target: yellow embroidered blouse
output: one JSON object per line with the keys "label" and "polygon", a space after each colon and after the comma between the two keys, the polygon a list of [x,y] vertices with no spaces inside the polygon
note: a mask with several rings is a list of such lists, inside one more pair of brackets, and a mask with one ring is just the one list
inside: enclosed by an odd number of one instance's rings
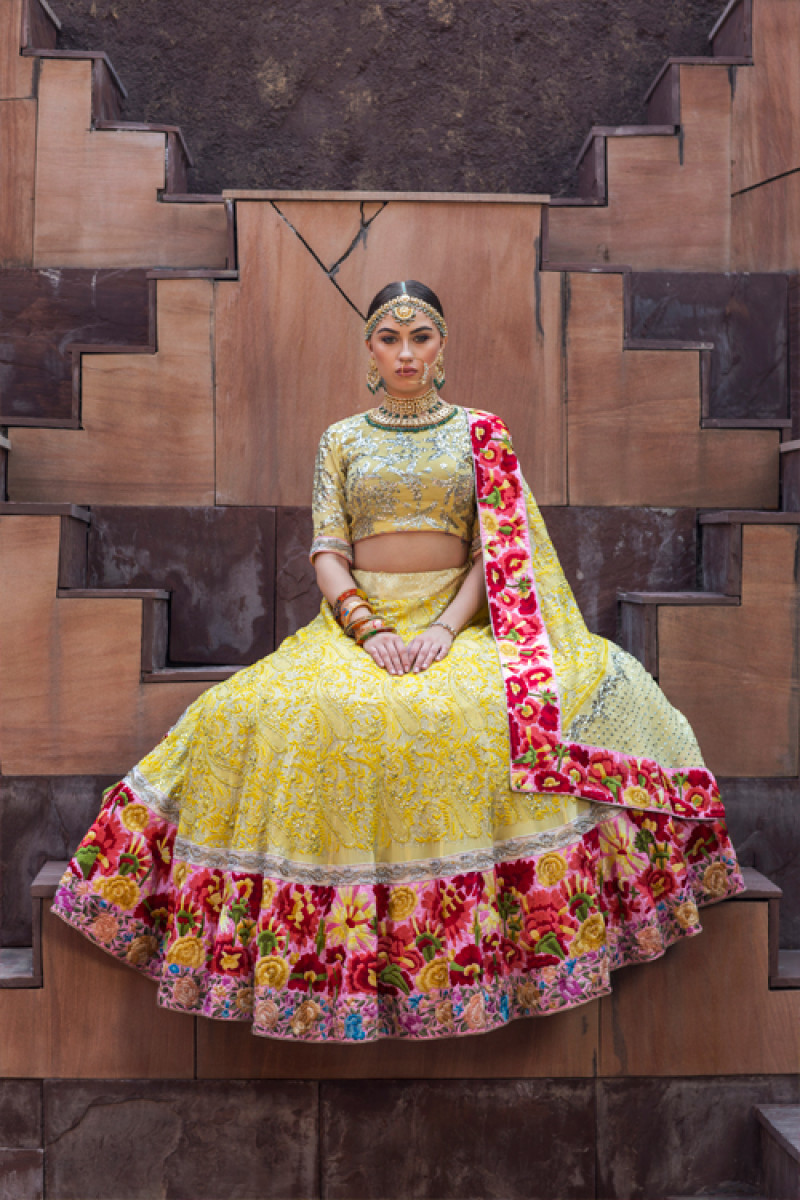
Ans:
{"label": "yellow embroidered blouse", "polygon": [[334,551],[353,563],[353,544],[367,537],[386,532],[433,530],[452,534],[471,544],[473,556],[480,548],[480,533],[477,515],[473,463],[467,411],[459,407],[449,420],[431,429],[386,430],[369,425],[364,414],[349,417],[330,426],[322,436],[317,457],[312,498],[314,537],[309,557],[324,551]]}

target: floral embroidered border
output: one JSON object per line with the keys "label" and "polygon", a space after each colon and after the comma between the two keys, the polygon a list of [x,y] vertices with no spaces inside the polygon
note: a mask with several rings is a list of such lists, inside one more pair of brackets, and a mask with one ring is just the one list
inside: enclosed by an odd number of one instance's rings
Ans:
{"label": "floral embroidered border", "polygon": [[157,981],[159,1003],[172,1010],[228,1020],[250,1021],[255,1034],[299,1041],[357,1042],[385,1037],[419,1039],[475,1033],[499,1027],[514,1018],[558,1012],[608,993],[613,969],[659,957],[674,941],[700,932],[698,908],[736,893],[743,886],[723,821],[684,820],[671,814],[619,809],[563,846],[475,870],[394,885],[352,881],[345,886],[319,886],[237,870],[217,870],[183,861],[177,854],[177,827],[151,808],[125,783],[108,791],[99,816],[81,843],[57,891],[53,911],[103,949]]}
{"label": "floral embroidered border", "polygon": [[685,817],[723,817],[717,782],[709,770],[666,768],[651,760],[563,739],[559,698],[552,653],[537,594],[523,479],[507,428],[499,416],[470,409],[470,429],[475,469],[477,500],[483,544],[489,611],[506,691],[511,749],[511,790],[564,793],[591,801],[642,810],[668,810]]}

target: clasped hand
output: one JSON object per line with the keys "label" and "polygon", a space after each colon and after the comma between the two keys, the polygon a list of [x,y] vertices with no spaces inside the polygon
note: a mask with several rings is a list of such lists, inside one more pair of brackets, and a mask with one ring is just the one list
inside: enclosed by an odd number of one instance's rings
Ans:
{"label": "clasped hand", "polygon": [[402,675],[408,673],[420,673],[447,655],[454,639],[446,629],[440,626],[433,626],[416,636],[407,643],[396,633],[380,633],[368,639],[363,647],[377,665],[393,675]]}

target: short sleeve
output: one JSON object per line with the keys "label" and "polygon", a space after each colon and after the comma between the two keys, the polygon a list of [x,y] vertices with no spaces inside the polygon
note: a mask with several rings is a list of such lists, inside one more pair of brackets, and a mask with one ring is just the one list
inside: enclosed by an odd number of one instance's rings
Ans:
{"label": "short sleeve", "polygon": [[313,563],[315,555],[322,552],[332,552],[340,555],[352,564],[353,554],[345,502],[345,477],[340,447],[332,430],[328,428],[321,438],[315,466],[312,500],[313,539],[309,557]]}

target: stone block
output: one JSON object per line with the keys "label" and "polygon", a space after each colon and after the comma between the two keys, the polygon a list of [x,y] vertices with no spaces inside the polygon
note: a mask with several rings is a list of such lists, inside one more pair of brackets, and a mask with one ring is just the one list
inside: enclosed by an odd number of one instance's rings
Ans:
{"label": "stone block", "polygon": [[156,587],[171,590],[169,662],[190,665],[249,665],[274,649],[275,514],[272,508],[234,507],[135,507],[99,506],[93,508],[88,551],[88,587]]}
{"label": "stone block", "polygon": [[99,1081],[49,1081],[45,1082],[45,1145],[47,1194],[63,1200],[153,1200],[154,1196],[200,1200],[250,1200],[257,1196],[306,1199],[317,1195],[317,1085],[303,1082],[187,1082],[141,1080],[110,1083]]}
{"label": "stone block", "polygon": [[0,1080],[0,1150],[38,1150],[41,1146],[42,1111],[41,1084],[33,1080]]}
{"label": "stone block", "polygon": [[326,1082],[320,1086],[322,1191],[327,1200],[412,1200],[435,1197],[439,1200],[487,1200],[491,1198],[541,1200],[594,1197],[594,1087],[591,1081],[475,1080],[430,1081],[421,1079],[405,1081]]}
{"label": "stone block", "polygon": [[0,776],[0,944],[7,946],[29,946],[31,942],[31,910],[30,883],[47,859],[63,860],[69,858],[99,810],[103,790],[116,782],[113,776],[82,776]]}
{"label": "stone block", "polygon": [[10,1150],[0,1149],[0,1200],[40,1200],[43,1196],[43,1152],[39,1150]]}
{"label": "stone block", "polygon": [[279,645],[284,638],[312,620],[319,611],[322,596],[316,584],[314,569],[308,558],[313,534],[310,507],[276,507],[275,645]]}
{"label": "stone block", "polygon": [[780,946],[785,949],[800,949],[800,780],[789,778],[728,778],[720,781],[730,831],[741,865],[758,869],[784,891],[780,903]]}
{"label": "stone block", "polygon": [[648,1200],[669,1195],[685,1196],[728,1191],[739,1193],[745,1186],[756,1187],[760,1181],[759,1128],[753,1106],[762,1103],[790,1103],[800,1095],[800,1080],[797,1075],[757,1076],[666,1079],[645,1078],[599,1079],[597,1085],[597,1113],[598,1195],[608,1200]]}
{"label": "stone block", "polygon": [[716,418],[787,418],[787,277],[779,274],[740,274],[660,271],[633,273],[627,280],[629,310],[628,336],[634,339],[658,339],[714,343],[714,350],[710,353],[709,408],[705,415]]}

